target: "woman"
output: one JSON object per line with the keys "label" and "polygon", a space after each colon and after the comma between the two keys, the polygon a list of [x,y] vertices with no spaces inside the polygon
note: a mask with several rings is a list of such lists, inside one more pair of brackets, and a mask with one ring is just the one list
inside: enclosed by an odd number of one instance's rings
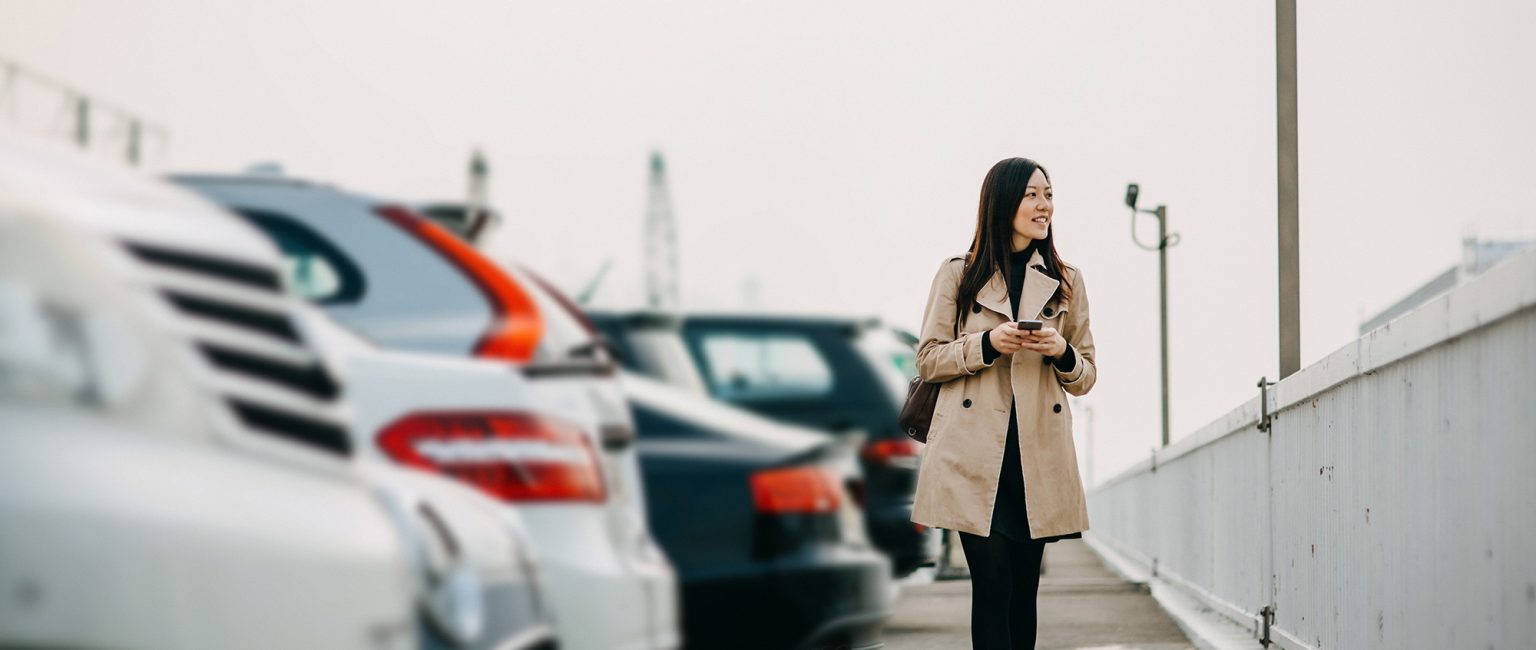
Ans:
{"label": "woman", "polygon": [[[958,531],[972,578],[972,639],[974,649],[1034,648],[1036,627],[1035,606],[1044,544],[1081,534],[1089,525],[1072,436],[1071,414],[1065,394],[1083,395],[1094,385],[1096,374],[1087,295],[1081,271],[1061,261],[1052,238],[1052,191],[1047,170],[1027,158],[1010,158],[994,165],[983,182],[975,234],[968,253],[944,260],[933,282],[924,314],[916,361],[923,381],[941,384],[919,475],[912,520],[925,525]],[[1035,332],[1018,328],[1017,320],[1040,320],[1044,325]]]}

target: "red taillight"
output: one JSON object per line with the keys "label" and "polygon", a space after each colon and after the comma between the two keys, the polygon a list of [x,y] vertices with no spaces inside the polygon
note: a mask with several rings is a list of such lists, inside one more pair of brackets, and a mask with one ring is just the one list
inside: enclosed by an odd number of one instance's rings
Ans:
{"label": "red taillight", "polygon": [[816,514],[836,512],[840,508],[842,495],[838,475],[828,470],[812,467],[792,467],[761,471],[753,474],[750,480],[756,509],[761,514]]}
{"label": "red taillight", "polygon": [[399,206],[379,206],[374,211],[430,246],[472,280],[487,298],[495,313],[495,320],[476,345],[475,355],[525,363],[531,361],[543,331],[543,325],[533,298],[493,263],[452,233],[409,210]]}
{"label": "red taillight", "polygon": [[377,443],[387,456],[400,464],[445,474],[470,484],[498,498],[509,501],[604,501],[605,490],[598,460],[586,436],[572,425],[524,413],[451,412],[414,414],[393,422],[378,435]]}
{"label": "red taillight", "polygon": [[915,441],[905,438],[896,438],[873,441],[865,445],[861,451],[861,455],[865,460],[878,464],[909,464],[916,461],[919,454],[919,447]]}

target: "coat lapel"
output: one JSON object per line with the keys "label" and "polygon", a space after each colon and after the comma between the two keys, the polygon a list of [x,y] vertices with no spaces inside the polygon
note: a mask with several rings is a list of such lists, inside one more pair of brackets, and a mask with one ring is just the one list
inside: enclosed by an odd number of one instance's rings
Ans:
{"label": "coat lapel", "polygon": [[[1026,266],[1020,307],[1017,317],[1021,319],[1036,319],[1044,306],[1057,289],[1060,283],[1035,267],[1043,263],[1043,257],[1038,250],[1033,252]],[[1010,307],[1007,287],[1003,272],[1000,268],[992,274],[988,281],[977,293],[976,301],[983,306],[1009,318],[1014,316]]]}
{"label": "coat lapel", "polygon": [[1011,312],[1006,282],[1001,270],[995,272],[977,293],[976,299],[977,303],[1002,315],[1006,318],[1011,318]]}
{"label": "coat lapel", "polygon": [[1059,285],[1059,281],[1050,277],[1040,270],[1037,266],[1043,264],[1043,257],[1037,249],[1032,255],[1027,265],[1024,276],[1024,284],[1020,302],[1019,319],[1037,319],[1042,309],[1057,289]]}

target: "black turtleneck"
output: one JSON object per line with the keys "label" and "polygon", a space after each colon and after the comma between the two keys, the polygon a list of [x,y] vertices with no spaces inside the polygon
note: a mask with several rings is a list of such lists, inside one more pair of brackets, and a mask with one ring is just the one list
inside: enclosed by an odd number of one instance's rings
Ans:
{"label": "black turtleneck", "polygon": [[[1017,320],[1023,285],[1023,278],[1028,261],[1032,257],[1036,244],[1032,241],[1026,248],[1009,254],[1008,287],[1010,306],[1014,319]],[[1061,356],[1052,358],[1052,362],[1060,372],[1069,372],[1076,366],[1076,355],[1069,344]],[[990,331],[984,333],[982,341],[984,362],[990,364],[1001,354],[990,344]]]}

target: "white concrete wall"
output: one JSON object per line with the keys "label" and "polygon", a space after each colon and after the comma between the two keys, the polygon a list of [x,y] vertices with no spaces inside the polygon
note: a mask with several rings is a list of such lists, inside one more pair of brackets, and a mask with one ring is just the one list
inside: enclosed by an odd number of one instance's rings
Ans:
{"label": "white concrete wall", "polygon": [[1530,250],[1369,334],[1269,389],[1272,431],[1259,432],[1259,394],[1219,420],[1090,491],[1091,535],[1232,619],[1257,629],[1259,611],[1268,604],[1276,611],[1271,637],[1285,648],[1536,649],[1536,256]]}

